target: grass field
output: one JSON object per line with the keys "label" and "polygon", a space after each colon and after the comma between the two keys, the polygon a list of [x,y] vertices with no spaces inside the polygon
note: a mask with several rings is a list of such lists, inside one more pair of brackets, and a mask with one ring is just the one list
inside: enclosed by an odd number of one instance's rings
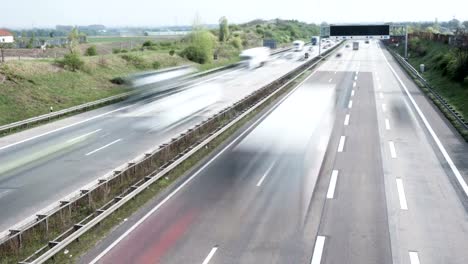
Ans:
{"label": "grass field", "polygon": [[133,41],[139,43],[149,40],[156,42],[158,41],[171,40],[179,39],[181,37],[169,37],[149,36],[125,37],[117,36],[108,36],[100,37],[102,36],[98,36],[94,37],[88,37],[87,39],[89,43],[107,43],[124,42],[128,42]]}
{"label": "grass field", "polygon": [[149,51],[142,52],[130,52],[125,54],[139,58],[140,63],[136,65],[122,58],[123,54],[113,54],[91,57],[83,57],[85,65],[83,70],[75,72],[69,71],[60,67],[51,59],[28,61],[10,61],[0,65],[0,125],[6,124],[42,114],[48,113],[51,106],[56,110],[62,109],[92,101],[128,91],[125,86],[113,84],[109,81],[116,77],[120,77],[141,71],[153,69],[153,63],[157,61],[161,68],[176,66],[189,63],[186,59],[176,56],[171,56],[165,52]]}

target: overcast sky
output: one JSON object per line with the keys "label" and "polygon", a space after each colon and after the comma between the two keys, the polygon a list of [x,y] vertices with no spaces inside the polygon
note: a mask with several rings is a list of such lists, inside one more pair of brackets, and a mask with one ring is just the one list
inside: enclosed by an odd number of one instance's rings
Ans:
{"label": "overcast sky", "polygon": [[25,28],[47,26],[52,27],[58,24],[76,25],[103,24],[107,26],[155,26],[178,25],[191,25],[197,12],[203,23],[216,24],[219,17],[225,15],[230,22],[239,23],[246,22],[257,18],[268,19],[278,18],[287,19],[296,19],[301,21],[318,23],[325,21],[333,23],[378,22],[413,21],[433,21],[436,17],[441,21],[449,20],[455,17],[460,20],[468,20],[468,0],[446,0],[442,1],[426,0],[299,0],[286,1],[268,0],[152,0],[0,0],[0,27]]}

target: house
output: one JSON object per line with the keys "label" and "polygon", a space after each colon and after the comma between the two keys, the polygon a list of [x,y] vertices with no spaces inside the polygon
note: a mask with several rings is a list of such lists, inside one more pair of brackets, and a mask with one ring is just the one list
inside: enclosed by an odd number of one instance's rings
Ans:
{"label": "house", "polygon": [[0,43],[12,43],[14,42],[14,38],[12,33],[6,30],[4,30],[0,29]]}

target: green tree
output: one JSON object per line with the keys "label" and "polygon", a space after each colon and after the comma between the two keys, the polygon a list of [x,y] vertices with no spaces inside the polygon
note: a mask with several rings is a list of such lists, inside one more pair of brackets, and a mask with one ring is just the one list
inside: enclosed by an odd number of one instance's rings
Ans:
{"label": "green tree", "polygon": [[220,42],[224,42],[228,40],[229,36],[229,27],[227,18],[224,16],[219,19],[219,40]]}
{"label": "green tree", "polygon": [[68,36],[68,42],[69,40],[68,46],[70,53],[74,53],[78,52],[77,49],[77,47],[79,43],[79,33],[77,27],[74,27],[70,32]]}

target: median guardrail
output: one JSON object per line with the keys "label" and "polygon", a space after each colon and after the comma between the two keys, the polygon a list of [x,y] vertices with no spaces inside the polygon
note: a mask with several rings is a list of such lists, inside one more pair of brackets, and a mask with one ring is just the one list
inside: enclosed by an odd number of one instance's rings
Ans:
{"label": "median guardrail", "polygon": [[409,62],[400,55],[391,49],[387,48],[387,49],[393,56],[400,65],[409,73],[413,76],[423,85],[427,88],[427,89],[435,98],[440,104],[449,114],[456,123],[462,128],[468,132],[468,123],[463,117],[460,113],[456,112],[452,106],[448,104],[448,103],[420,74]]}
{"label": "median guardrail", "polygon": [[[302,74],[319,63],[325,57],[316,57],[298,67],[239,101],[216,114],[177,137],[114,171],[112,174],[98,180],[96,185],[82,190],[69,200],[60,202],[60,206],[42,214],[37,215],[35,221],[11,231],[7,237],[0,239],[0,257],[15,254],[19,255],[30,254],[20,263],[43,263],[59,252],[76,239],[96,225],[128,201],[200,149],[252,111],[269,100],[274,95],[292,82]],[[324,55],[332,52],[338,45],[332,49],[328,50]]]}

